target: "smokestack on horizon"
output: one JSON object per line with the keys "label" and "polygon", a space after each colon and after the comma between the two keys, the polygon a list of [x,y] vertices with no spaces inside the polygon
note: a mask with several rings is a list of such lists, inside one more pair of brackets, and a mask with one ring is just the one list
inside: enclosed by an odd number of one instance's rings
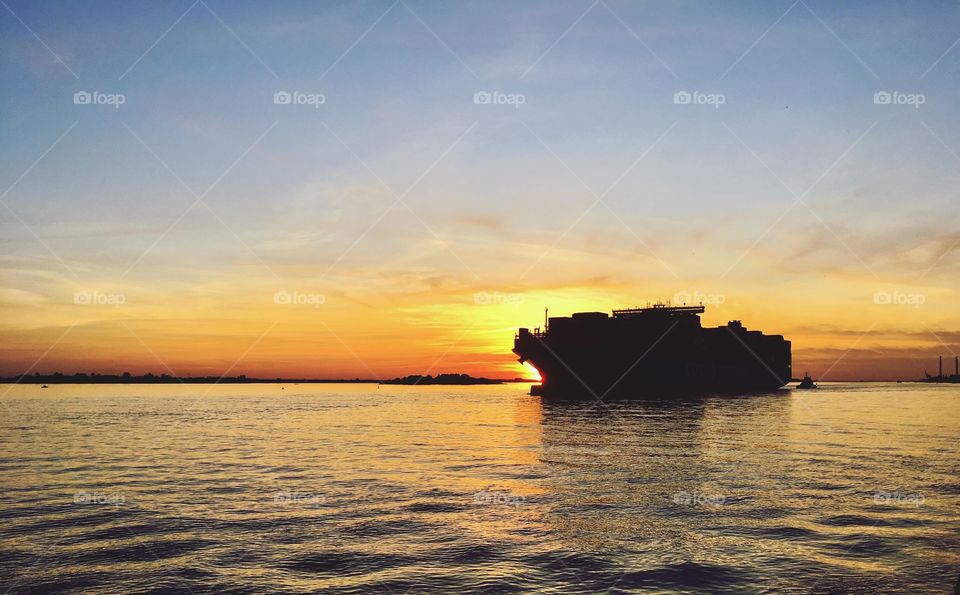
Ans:
{"label": "smokestack on horizon", "polygon": [[939,356],[939,372],[938,376],[939,378],[943,378],[943,360],[942,356],[943,355]]}

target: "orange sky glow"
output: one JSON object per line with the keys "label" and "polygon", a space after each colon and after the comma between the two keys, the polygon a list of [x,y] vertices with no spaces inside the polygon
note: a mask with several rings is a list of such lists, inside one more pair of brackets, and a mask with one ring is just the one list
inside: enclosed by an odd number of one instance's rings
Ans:
{"label": "orange sky glow", "polygon": [[[545,306],[556,316],[686,299],[706,303],[705,326],[733,321],[792,340],[794,372],[826,380],[917,379],[960,351],[960,236],[957,217],[960,147],[955,27],[932,7],[879,11],[846,4],[829,7],[846,43],[801,9],[780,20],[773,5],[707,11],[676,4],[587,10],[574,28],[560,4],[519,4],[492,11],[436,4],[425,21],[399,8],[382,21],[376,3],[318,4],[309,10],[225,2],[223,22],[191,13],[165,35],[176,14],[141,17],[123,3],[92,16],[77,6],[51,11],[23,2],[24,22],[36,22],[47,45],[9,16],[2,24],[0,139],[0,374],[78,372],[384,379],[410,374],[457,372],[500,378],[532,376],[510,351],[516,328],[541,326]],[[94,91],[123,103],[77,100]]]}

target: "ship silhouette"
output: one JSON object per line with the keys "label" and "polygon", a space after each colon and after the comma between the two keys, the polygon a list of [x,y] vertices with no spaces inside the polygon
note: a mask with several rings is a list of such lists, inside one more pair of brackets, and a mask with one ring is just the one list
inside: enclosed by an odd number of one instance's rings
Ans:
{"label": "ship silhouette", "polygon": [[804,377],[800,382],[797,387],[799,389],[814,389],[819,388],[807,372]]}
{"label": "ship silhouette", "polygon": [[781,388],[791,380],[791,343],[780,335],[769,335],[745,328],[738,319],[723,326],[705,329],[701,324],[699,315],[705,312],[704,306],[675,306],[656,304],[649,307],[617,310],[610,315],[604,312],[580,312],[568,317],[545,317],[545,328],[520,328],[515,338],[513,351],[521,363],[528,362],[541,373],[542,383],[532,387],[531,393],[552,397],[605,397],[611,394],[621,398],[673,395],[764,391]]}

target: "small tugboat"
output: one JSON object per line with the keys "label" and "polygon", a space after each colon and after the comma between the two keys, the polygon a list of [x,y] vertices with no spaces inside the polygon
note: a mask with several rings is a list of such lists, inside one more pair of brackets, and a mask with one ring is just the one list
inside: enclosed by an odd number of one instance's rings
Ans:
{"label": "small tugboat", "polygon": [[801,381],[796,388],[801,389],[813,389],[818,388],[814,382],[806,372],[804,377]]}
{"label": "small tugboat", "polygon": [[43,389],[49,388],[48,385],[44,384],[40,387]]}

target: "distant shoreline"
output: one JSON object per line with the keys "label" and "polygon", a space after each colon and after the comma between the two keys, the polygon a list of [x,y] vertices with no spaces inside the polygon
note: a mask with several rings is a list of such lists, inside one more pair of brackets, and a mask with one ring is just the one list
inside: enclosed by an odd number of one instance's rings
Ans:
{"label": "distant shoreline", "polygon": [[33,384],[181,384],[247,384],[282,383],[380,383],[375,379],[314,379],[276,378],[272,379],[260,378],[222,377],[188,377],[156,376],[151,378],[139,377],[124,378],[120,377],[94,376],[79,377],[71,375],[59,377],[40,377],[30,376],[24,377],[0,378],[0,383]]}
{"label": "distant shoreline", "polygon": [[[0,378],[0,384],[41,385],[158,385],[221,384],[227,385],[246,384],[375,384],[387,386],[484,386],[519,383],[540,384],[539,380],[518,378],[504,379],[482,379],[478,382],[413,382],[400,379],[379,380],[375,379],[330,379],[308,378],[304,379],[292,378],[252,378],[182,377],[157,377],[153,379],[125,379],[115,380],[97,377],[77,378],[73,376],[67,376],[57,379],[30,376],[25,378],[12,377]],[[921,380],[847,380],[817,381],[822,384],[835,384],[839,383],[856,384],[876,383],[893,384],[952,385],[960,384],[956,382],[941,382]],[[799,380],[791,380],[789,384],[794,384]]]}
{"label": "distant shoreline", "polygon": [[439,374],[435,377],[428,374],[427,376],[419,375],[410,375],[400,378],[396,378],[384,381],[383,384],[398,385],[482,385],[501,384],[509,382],[531,382],[520,378],[508,379],[493,379],[481,377],[474,377],[464,374]]}
{"label": "distant shoreline", "polygon": [[415,377],[397,378],[386,380],[357,378],[351,379],[297,378],[253,378],[242,375],[231,377],[208,376],[180,377],[163,374],[158,376],[150,374],[141,376],[96,374],[77,374],[71,375],[54,374],[50,375],[23,375],[4,378],[0,378],[0,384],[49,385],[58,384],[266,384],[378,384],[401,385],[478,385],[491,384],[536,382],[538,381],[518,378],[506,379],[494,379],[466,377],[466,380],[457,381],[452,379],[448,382],[438,378],[424,377],[422,382],[410,381]]}

